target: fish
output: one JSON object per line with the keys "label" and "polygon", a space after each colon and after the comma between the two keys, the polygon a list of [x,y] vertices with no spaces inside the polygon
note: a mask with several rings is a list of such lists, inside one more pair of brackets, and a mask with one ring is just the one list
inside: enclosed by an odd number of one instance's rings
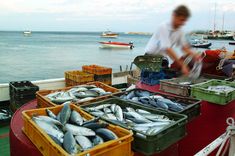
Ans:
{"label": "fish", "polygon": [[71,113],[70,105],[68,104],[64,104],[62,110],[60,112],[60,122],[64,125],[67,123],[70,117]]}
{"label": "fish", "polygon": [[145,110],[141,109],[136,109],[136,112],[142,114],[151,114],[151,113]]}
{"label": "fish", "polygon": [[97,135],[98,135],[102,138],[103,138],[104,141],[106,141],[118,139],[118,137],[115,133],[108,129],[104,128],[100,128],[95,131]]}
{"label": "fish", "polygon": [[135,97],[135,92],[134,91],[130,91],[126,96],[126,99],[133,99],[131,98]]}
{"label": "fish", "polygon": [[86,91],[74,93],[74,96],[78,98],[82,98],[93,97],[97,97],[100,95],[96,92],[91,90],[86,90]]}
{"label": "fish", "polygon": [[80,145],[83,150],[87,150],[92,148],[93,146],[92,142],[85,136],[75,136],[75,139],[79,145]]}
{"label": "fish", "polygon": [[110,109],[106,107],[103,109],[103,110],[105,114],[112,113],[111,109]]}
{"label": "fish", "polygon": [[104,140],[98,135],[97,135],[93,137],[92,136],[91,140],[93,144],[93,146],[94,146],[104,143]]}
{"label": "fish", "polygon": [[104,89],[96,87],[97,88],[93,88],[89,90],[94,91],[100,94],[101,95],[105,94],[106,92]]}
{"label": "fish", "polygon": [[90,136],[94,136],[95,134],[96,133],[92,130],[85,127],[77,126],[70,124],[66,123],[68,124],[65,124],[64,130],[72,132],[73,135],[77,135]]}
{"label": "fish", "polygon": [[207,90],[212,91],[214,91],[218,93],[228,93],[234,91],[235,89],[234,87],[232,87],[224,85],[219,85],[217,86],[209,86],[207,89]]}
{"label": "fish", "polygon": [[100,118],[101,117],[98,117],[94,118],[94,119],[83,122],[82,126],[86,126],[84,125],[91,123],[96,123]]}
{"label": "fish", "polygon": [[77,146],[75,138],[74,138],[72,133],[69,131],[65,133],[64,137],[63,146],[66,151],[70,154],[77,154],[79,152]]}
{"label": "fish", "polygon": [[82,126],[90,129],[95,130],[99,128],[105,128],[109,125],[106,123],[88,123]]}
{"label": "fish", "polygon": [[55,137],[56,138],[57,138],[62,144],[63,140],[64,135],[62,131],[60,131],[60,130],[57,126],[41,120],[35,117],[32,117],[32,120],[42,129],[48,134]]}
{"label": "fish", "polygon": [[62,147],[63,139],[62,141],[58,140],[59,139],[55,137],[52,135],[48,134],[53,141],[57,144]]}
{"label": "fish", "polygon": [[46,122],[50,124],[54,124],[62,127],[63,126],[61,122],[56,119],[54,119],[48,116],[38,116],[33,118],[36,118],[34,119],[40,120]]}
{"label": "fish", "polygon": [[115,110],[115,115],[117,119],[117,120],[122,121],[123,121],[123,113],[122,108],[118,105],[116,105]]}
{"label": "fish", "polygon": [[54,119],[57,119],[55,114],[51,111],[48,109],[46,109],[46,112],[48,116]]}
{"label": "fish", "polygon": [[83,124],[83,118],[82,117],[77,111],[73,110],[70,116],[70,121],[80,126],[81,125]]}
{"label": "fish", "polygon": [[152,94],[150,92],[141,90],[135,90],[135,95],[139,97],[148,97]]}
{"label": "fish", "polygon": [[163,127],[155,126],[150,128],[146,131],[146,135],[155,135],[165,127]]}

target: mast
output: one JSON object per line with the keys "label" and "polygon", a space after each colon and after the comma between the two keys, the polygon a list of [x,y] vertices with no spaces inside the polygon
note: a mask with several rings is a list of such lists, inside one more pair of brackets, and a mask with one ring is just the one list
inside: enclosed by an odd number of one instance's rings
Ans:
{"label": "mast", "polygon": [[222,32],[224,35],[224,12],[223,12],[222,25]]}
{"label": "mast", "polygon": [[215,4],[214,17],[214,30],[213,30],[215,33],[216,24],[215,20],[216,22],[216,2]]}

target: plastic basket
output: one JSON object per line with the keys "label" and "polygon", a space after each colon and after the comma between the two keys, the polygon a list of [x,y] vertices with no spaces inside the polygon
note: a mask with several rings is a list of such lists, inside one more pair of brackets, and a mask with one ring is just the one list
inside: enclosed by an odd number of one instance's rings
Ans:
{"label": "plastic basket", "polygon": [[[116,104],[120,106],[123,109],[127,107],[131,107],[135,109],[143,109],[155,114],[162,114],[167,116],[171,119],[175,120],[176,122],[171,124],[160,131],[155,135],[151,136],[146,135],[146,137],[142,137],[144,136],[138,134],[138,132],[132,129],[132,130],[134,134],[134,140],[132,144],[132,147],[134,150],[144,154],[149,155],[163,151],[165,149],[178,141],[186,135],[186,130],[185,125],[187,120],[187,116],[171,112],[167,112],[159,110],[144,107],[140,105],[132,103],[132,102],[125,101],[118,98],[111,98],[113,99],[108,99],[94,103],[88,104],[81,106],[85,111],[86,106],[87,107],[91,107],[109,103]],[[127,129],[131,129],[125,125],[120,123],[121,122],[117,122],[103,118],[105,120],[111,123],[116,124]]]}
{"label": "plastic basket", "polygon": [[105,67],[97,65],[84,65],[83,67],[82,65],[82,70],[85,72],[98,75],[112,74],[112,68]]}
{"label": "plastic basket", "polygon": [[[40,108],[55,106],[56,106],[56,104],[52,102],[47,98],[45,96],[51,93],[57,92],[60,91],[66,91],[72,88],[73,87],[68,87],[64,88],[55,90],[41,90],[36,93],[37,102],[37,106]],[[96,81],[94,82],[90,82],[86,84],[90,85],[94,85],[105,90],[105,91],[114,93],[121,92],[120,90],[113,87],[107,85],[101,82]],[[97,97],[91,100],[85,102],[81,102],[75,103],[79,105],[87,103],[96,101],[110,97],[112,94],[108,95],[106,95]]]}
{"label": "plastic basket", "polygon": [[[159,95],[165,98],[170,99],[170,100],[184,105],[185,107],[185,109],[181,111],[177,112],[177,113],[186,115],[188,117],[188,121],[190,121],[200,115],[200,109],[201,105],[200,104],[201,102],[202,101],[191,98],[178,96],[172,95],[156,92],[152,92],[142,89],[132,89],[132,90],[124,92],[119,93],[115,93],[113,96],[115,97],[119,97],[125,94],[128,94],[129,92],[137,90],[146,91],[150,93],[150,95]],[[143,103],[130,100],[127,100],[133,103],[140,104],[144,107],[147,107],[164,111],[166,111],[166,110],[149,105],[143,104]]]}
{"label": "plastic basket", "polygon": [[97,81],[102,82],[108,85],[112,85],[112,74],[98,75],[95,74],[94,76],[94,80]]}
{"label": "plastic basket", "polygon": [[19,95],[19,96],[22,95],[31,95],[37,93],[35,92],[39,90],[39,87],[33,84],[29,81],[13,81],[9,83],[9,89],[10,95],[16,96]]}
{"label": "plastic basket", "polygon": [[83,84],[85,83],[94,81],[94,75],[92,74],[86,73],[82,71],[67,71],[66,70],[65,75],[66,86],[73,86]]}
{"label": "plastic basket", "polygon": [[[67,156],[71,155],[69,154],[61,147],[52,140],[42,129],[38,127],[36,123],[31,120],[32,116],[37,115],[46,115],[46,109],[44,108],[40,108],[42,109],[37,109],[24,111],[22,112],[23,116],[23,131],[27,136],[44,156]],[[100,156],[119,156],[121,155],[126,156],[130,156],[132,155],[131,146],[131,141],[133,140],[132,136],[132,132],[131,132],[120,127],[109,124],[107,128],[113,131],[119,138],[115,140],[109,141],[102,144],[96,146],[91,149],[75,155],[76,156],[85,156],[89,155]],[[70,105],[71,109],[75,110],[81,114],[84,118],[88,119],[92,119],[93,117],[80,109],[74,105]],[[60,110],[61,110],[63,106],[59,106],[55,107],[47,108],[57,115]]]}
{"label": "plastic basket", "polygon": [[[162,91],[178,95],[183,96],[188,96],[186,97],[190,96],[191,89],[191,85],[183,84],[178,84],[184,82],[189,82],[190,80],[190,78],[186,77],[179,77],[181,78],[176,78],[170,79],[160,80],[160,90],[162,90]],[[192,82],[192,85],[195,84],[208,81],[210,79],[203,78],[199,78]]]}
{"label": "plastic basket", "polygon": [[227,92],[229,93],[219,93],[214,91],[210,91],[206,89],[210,86],[212,86],[223,85],[233,87],[235,88],[235,83],[233,82],[232,82],[221,80],[220,80],[213,79],[206,82],[195,85],[193,85],[191,89],[191,93],[192,97],[194,97],[198,99],[204,100],[213,103],[223,105],[227,104],[235,99],[235,91]]}
{"label": "plastic basket", "polygon": [[159,84],[161,79],[165,79],[166,76],[164,72],[161,70],[158,72],[152,72],[144,70],[142,70],[141,73],[141,82],[148,85],[154,85]]}
{"label": "plastic basket", "polygon": [[154,72],[159,72],[162,66],[162,62],[163,56],[161,55],[139,55],[141,56],[137,56],[134,60],[134,64],[139,68],[142,70],[144,70]]}

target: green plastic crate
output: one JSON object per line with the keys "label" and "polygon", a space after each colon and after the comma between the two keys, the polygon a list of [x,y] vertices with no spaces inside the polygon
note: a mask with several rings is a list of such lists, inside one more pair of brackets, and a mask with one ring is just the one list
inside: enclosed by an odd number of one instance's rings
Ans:
{"label": "green plastic crate", "polygon": [[139,68],[142,70],[145,70],[151,72],[159,72],[162,67],[162,62],[163,56],[161,55],[139,55],[141,56],[137,56],[134,60],[134,64]]}
{"label": "green plastic crate", "polygon": [[198,99],[204,100],[213,103],[223,105],[227,104],[235,99],[235,91],[232,91],[228,93],[218,93],[214,91],[205,90],[210,86],[224,85],[228,86],[233,87],[235,88],[235,83],[233,82],[232,82],[221,80],[212,79],[212,80],[202,83],[195,85],[193,85],[191,89],[191,93],[192,97],[194,97]]}
{"label": "green plastic crate", "polygon": [[181,78],[176,78],[170,79],[160,80],[160,90],[162,90],[162,91],[178,95],[183,96],[189,97],[191,92],[191,87],[193,84],[197,84],[199,83],[208,81],[210,79],[204,78],[202,77],[197,79],[192,82],[193,83],[189,85],[185,84],[178,84],[182,82],[186,82],[190,81],[190,78],[186,77],[179,77]]}
{"label": "green plastic crate", "polygon": [[[150,108],[147,108],[137,104],[135,104],[131,102],[122,100],[119,98],[110,98],[112,99],[107,99],[102,101],[84,105],[80,107],[85,110],[86,107],[91,107],[100,105],[105,104],[110,104],[110,103],[114,104],[114,103],[118,105],[123,109],[127,107],[131,107],[135,109],[143,109],[155,114],[165,115],[172,119],[176,122],[169,125],[157,133],[156,135],[143,137],[140,132],[134,131],[136,130],[131,129],[133,131],[134,135],[134,140],[132,143],[132,148],[136,151],[142,153],[146,155],[151,155],[155,153],[158,153],[164,150],[171,145],[175,143],[181,139],[186,135],[186,128],[187,116],[180,114],[158,110]],[[130,127],[128,127],[124,124],[103,118],[105,120],[110,123],[115,124],[127,129],[130,129]]]}
{"label": "green plastic crate", "polygon": [[[188,117],[188,121],[190,121],[200,115],[200,110],[201,104],[200,106],[201,101],[192,98],[179,96],[166,94],[164,93],[157,92],[153,92],[147,91],[152,95],[159,95],[164,97],[165,98],[170,99],[170,100],[184,105],[185,107],[185,109],[181,111],[175,113],[183,114],[187,116]],[[139,105],[140,103],[141,105],[141,106],[159,110],[166,111],[166,110],[149,105],[142,104],[142,103],[130,100],[126,100]],[[112,95],[115,97],[119,97],[124,94],[128,94],[130,92],[134,90],[139,90],[146,91],[148,90],[140,89],[132,89],[132,90],[119,93],[116,93]]]}

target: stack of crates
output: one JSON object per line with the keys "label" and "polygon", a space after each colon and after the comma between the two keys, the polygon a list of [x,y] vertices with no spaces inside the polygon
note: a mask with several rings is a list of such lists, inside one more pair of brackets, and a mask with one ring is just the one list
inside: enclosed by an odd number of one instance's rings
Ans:
{"label": "stack of crates", "polygon": [[39,89],[39,87],[33,84],[29,81],[13,81],[15,82],[10,82],[9,84],[10,102],[10,108],[12,112],[15,112],[19,107],[28,102],[31,100],[35,99],[35,94]]}
{"label": "stack of crates", "polygon": [[79,85],[94,81],[94,74],[87,73],[82,71],[76,70],[74,71],[66,71],[65,74],[65,79],[66,85],[67,87],[72,86]]}
{"label": "stack of crates", "polygon": [[112,85],[112,68],[105,67],[97,65],[86,65],[82,66],[83,73],[84,72],[85,72],[89,73],[94,74],[94,79],[95,81],[99,81],[108,85]]}

